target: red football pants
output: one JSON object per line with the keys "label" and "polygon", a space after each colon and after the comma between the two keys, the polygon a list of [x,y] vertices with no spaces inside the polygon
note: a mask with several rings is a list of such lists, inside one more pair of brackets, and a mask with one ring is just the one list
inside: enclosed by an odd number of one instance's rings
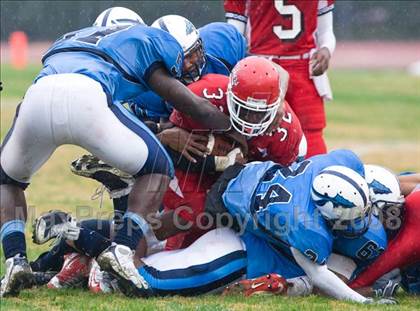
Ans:
{"label": "red football pants", "polygon": [[375,281],[383,275],[396,268],[402,268],[416,262],[420,262],[420,191],[416,191],[406,197],[404,222],[401,230],[396,237],[389,243],[387,248],[384,253],[380,255],[376,261],[372,264],[353,281],[350,285],[351,288],[358,288],[372,285]]}
{"label": "red football pants", "polygon": [[273,60],[289,72],[290,78],[286,99],[298,117],[307,140],[308,144],[307,157],[318,154],[322,154],[327,152],[327,148],[323,136],[323,130],[326,125],[326,119],[323,99],[319,95],[312,80],[309,76],[309,60]]}

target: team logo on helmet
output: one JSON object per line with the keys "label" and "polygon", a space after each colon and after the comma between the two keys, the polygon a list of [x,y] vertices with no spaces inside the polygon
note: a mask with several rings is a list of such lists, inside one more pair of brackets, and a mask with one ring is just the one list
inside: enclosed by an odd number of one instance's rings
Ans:
{"label": "team logo on helmet", "polygon": [[231,71],[230,79],[231,79],[230,83],[231,81],[231,86],[235,86],[238,85],[237,69],[236,71],[235,68]]}
{"label": "team logo on helmet", "polygon": [[392,192],[389,188],[375,179],[370,183],[368,184],[371,189],[372,189],[375,194],[388,194]]}
{"label": "team logo on helmet", "polygon": [[321,198],[317,200],[316,201],[317,204],[322,206],[329,202],[333,204],[334,208],[335,208],[340,206],[344,208],[351,208],[356,206],[354,203],[348,200],[339,194],[337,194],[333,197],[329,197],[328,195],[323,195],[314,190],[315,194]]}
{"label": "team logo on helmet", "polygon": [[195,27],[189,20],[185,19],[186,27],[185,26],[186,34],[188,35],[195,31]]}

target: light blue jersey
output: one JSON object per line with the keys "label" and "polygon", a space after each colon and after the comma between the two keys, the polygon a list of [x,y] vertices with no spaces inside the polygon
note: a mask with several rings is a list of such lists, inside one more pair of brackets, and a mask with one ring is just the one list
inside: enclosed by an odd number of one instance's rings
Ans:
{"label": "light blue jersey", "polygon": [[[208,68],[205,68],[206,72],[204,73],[212,73],[225,74],[221,72],[217,72],[218,68],[220,64],[211,58],[215,58],[220,62],[230,71],[241,59],[245,58],[247,49],[247,45],[245,37],[232,25],[224,22],[214,22],[199,28],[199,34],[203,41],[204,47],[206,54],[211,56],[209,62]],[[228,73],[224,75],[230,75]]]}
{"label": "light blue jersey", "polygon": [[[157,67],[163,67],[176,78],[180,77],[182,71],[183,57],[182,48],[174,38],[166,32],[162,30],[140,25],[131,26],[90,27],[66,34],[54,43],[43,58],[44,67],[36,80],[47,75],[63,73],[77,73],[86,75],[100,83],[107,94],[111,96],[113,102],[126,102],[150,90],[148,83],[151,74]],[[160,110],[163,107],[155,107]]]}
{"label": "light blue jersey", "polygon": [[332,165],[342,165],[352,169],[364,176],[363,164],[353,152],[346,150],[337,150],[325,155],[315,156],[307,160],[289,167],[282,167],[272,162],[256,162],[248,164],[237,177],[231,180],[223,196],[224,204],[230,213],[238,217],[240,222],[246,224],[246,230],[266,240],[290,255],[290,247],[296,248],[311,260],[324,265],[332,251],[333,236],[324,219],[316,208],[311,198],[310,190],[314,178],[325,168]]}
{"label": "light blue jersey", "polygon": [[[201,75],[211,74],[220,74],[228,76],[232,68],[242,59],[246,56],[247,45],[244,36],[238,32],[234,26],[226,23],[217,22],[206,25],[198,30],[203,43],[205,53],[206,63]],[[171,104],[166,104],[164,100],[152,91],[138,95],[138,97],[130,103],[130,107],[137,117],[151,119],[157,121],[161,118],[168,118],[172,110]]]}
{"label": "light blue jersey", "polygon": [[354,260],[357,266],[357,268],[353,276],[354,277],[375,260],[387,248],[387,238],[385,230],[381,222],[376,216],[372,216],[368,230],[362,235],[355,238],[341,237],[335,237],[333,244],[333,252],[350,258]]}

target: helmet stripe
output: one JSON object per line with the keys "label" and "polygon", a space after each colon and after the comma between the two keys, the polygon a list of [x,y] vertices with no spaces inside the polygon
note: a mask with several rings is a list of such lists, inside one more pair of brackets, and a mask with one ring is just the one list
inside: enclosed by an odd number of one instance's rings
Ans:
{"label": "helmet stripe", "polygon": [[354,187],[355,187],[361,196],[363,200],[365,207],[367,204],[367,199],[365,194],[362,188],[353,180],[344,174],[341,173],[336,171],[330,170],[326,170],[321,172],[323,173],[321,174],[328,174],[339,177],[345,180],[349,183]]}
{"label": "helmet stripe", "polygon": [[104,18],[102,22],[102,25],[100,26],[106,26],[107,22],[108,19],[111,12],[113,8],[109,8],[106,12]]}

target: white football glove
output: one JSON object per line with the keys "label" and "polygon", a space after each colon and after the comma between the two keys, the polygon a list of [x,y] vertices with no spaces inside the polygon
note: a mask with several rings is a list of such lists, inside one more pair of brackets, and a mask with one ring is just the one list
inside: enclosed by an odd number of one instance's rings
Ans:
{"label": "white football glove", "polygon": [[243,158],[243,155],[241,151],[239,147],[235,148],[231,151],[225,156],[215,156],[215,165],[216,171],[221,172],[223,171],[228,167],[232,165],[236,162],[236,158],[238,154],[239,155]]}

